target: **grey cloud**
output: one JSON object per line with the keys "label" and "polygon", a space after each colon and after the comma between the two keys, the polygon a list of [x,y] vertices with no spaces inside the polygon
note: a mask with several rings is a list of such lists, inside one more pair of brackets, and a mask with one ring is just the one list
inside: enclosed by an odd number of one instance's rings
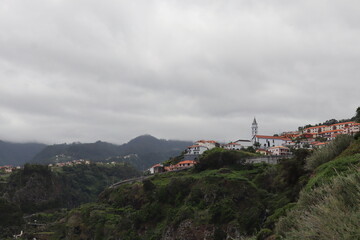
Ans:
{"label": "grey cloud", "polygon": [[201,138],[213,138],[219,140],[231,140],[242,137],[248,137],[253,116],[258,116],[261,131],[268,134],[295,129],[301,125],[323,121],[329,118],[350,118],[359,104],[358,93],[360,89],[358,82],[359,70],[359,3],[355,1],[343,2],[304,1],[298,2],[280,0],[274,1],[182,1],[178,0],[126,1],[28,1],[14,0],[0,2],[0,123],[0,138],[12,140],[34,140],[50,142],[107,140],[118,143],[124,142],[139,134],[148,133],[164,138],[196,139]]}

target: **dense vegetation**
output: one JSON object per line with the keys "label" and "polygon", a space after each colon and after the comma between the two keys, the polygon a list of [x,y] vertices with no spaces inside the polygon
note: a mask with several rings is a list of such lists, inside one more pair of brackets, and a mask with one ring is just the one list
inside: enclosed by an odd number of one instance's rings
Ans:
{"label": "dense vegetation", "polygon": [[92,236],[96,239],[202,239],[207,236],[211,239],[224,239],[229,236],[235,239],[256,234],[261,227],[273,228],[278,216],[269,217],[275,213],[278,208],[295,201],[301,188],[305,183],[299,180],[304,174],[304,162],[307,152],[298,152],[295,159],[282,162],[274,167],[263,164],[255,165],[246,165],[243,160],[252,154],[244,152],[215,149],[206,153],[200,160],[200,164],[194,169],[183,172],[162,174],[135,184],[127,184],[114,189],[108,189],[101,194],[98,203],[85,205],[72,211],[66,219],[66,224],[60,224],[55,239],[85,239]]}
{"label": "dense vegetation", "polygon": [[78,206],[83,203],[94,201],[97,199],[98,195],[103,189],[111,184],[111,183],[139,175],[139,172],[127,164],[101,164],[81,165],[52,169],[47,166],[26,164],[23,169],[12,173],[7,180],[7,184],[1,188],[0,197],[0,210],[1,214],[0,227],[0,239],[14,230],[19,229],[23,222],[22,218],[23,214],[29,214],[41,211],[46,211],[64,208],[72,208]]}
{"label": "dense vegetation", "polygon": [[9,177],[7,186],[3,192],[2,195],[10,201],[16,204],[21,208],[23,212],[28,213],[49,209],[63,207],[73,207],[82,203],[96,200],[98,194],[107,186],[114,182],[124,179],[139,175],[139,173],[130,166],[126,164],[104,165],[95,164],[87,165],[78,165],[71,167],[64,167],[51,170],[48,166],[26,164],[23,169],[15,172]]}

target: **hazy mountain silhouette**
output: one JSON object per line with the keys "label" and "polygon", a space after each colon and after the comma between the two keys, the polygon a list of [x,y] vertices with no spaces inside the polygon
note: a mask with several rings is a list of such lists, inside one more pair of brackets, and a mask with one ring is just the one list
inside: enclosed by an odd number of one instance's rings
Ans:
{"label": "hazy mountain silhouette", "polygon": [[16,143],[1,141],[0,139],[0,165],[12,165],[14,166],[21,165],[29,161],[38,153],[43,150],[46,146],[45,144],[35,143]]}
{"label": "hazy mountain silhouette", "polygon": [[143,135],[133,139],[127,143],[122,145],[117,145],[105,142],[98,141],[94,143],[83,143],[63,144],[59,144],[48,146],[36,155],[30,162],[33,163],[38,163],[45,164],[68,161],[75,159],[88,159],[94,161],[123,161],[131,163],[138,169],[142,170],[147,168],[156,163],[165,161],[171,157],[178,155],[188,146],[192,144],[192,142],[186,141],[168,140],[158,139],[150,135]]}

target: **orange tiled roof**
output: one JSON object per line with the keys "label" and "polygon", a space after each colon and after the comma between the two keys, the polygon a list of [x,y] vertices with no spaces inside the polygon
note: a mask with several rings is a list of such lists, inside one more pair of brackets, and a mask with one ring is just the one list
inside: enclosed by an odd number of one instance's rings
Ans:
{"label": "orange tiled roof", "polygon": [[191,160],[185,160],[180,162],[176,165],[185,164],[195,164],[198,162]]}
{"label": "orange tiled roof", "polygon": [[162,165],[160,164],[155,164],[155,165],[150,168],[153,168],[158,167],[162,167]]}
{"label": "orange tiled roof", "polygon": [[237,143],[232,142],[225,145],[242,145]]}
{"label": "orange tiled roof", "polygon": [[269,139],[277,139],[286,141],[290,141],[291,139],[279,136],[274,136],[258,135],[254,135],[258,138]]}
{"label": "orange tiled roof", "polygon": [[212,140],[200,140],[196,142],[209,143],[218,143],[216,141]]}
{"label": "orange tiled roof", "polygon": [[198,145],[194,145],[187,147],[189,148],[202,147],[206,148],[204,147],[206,146]]}
{"label": "orange tiled roof", "polygon": [[350,122],[346,122],[333,124],[331,126],[341,125],[348,124],[352,124],[356,122],[351,121]]}
{"label": "orange tiled roof", "polygon": [[320,134],[334,132],[339,132],[344,130],[342,129],[338,129],[336,130],[332,130],[321,132],[320,133]]}
{"label": "orange tiled roof", "polygon": [[276,146],[268,148],[270,149],[281,148],[286,149],[290,149],[288,147],[280,146]]}
{"label": "orange tiled roof", "polygon": [[316,146],[328,144],[328,142],[322,142],[314,144]]}
{"label": "orange tiled roof", "polygon": [[322,126],[317,126],[306,128],[304,130],[308,129],[312,129],[324,127],[329,127],[325,125],[320,125]]}

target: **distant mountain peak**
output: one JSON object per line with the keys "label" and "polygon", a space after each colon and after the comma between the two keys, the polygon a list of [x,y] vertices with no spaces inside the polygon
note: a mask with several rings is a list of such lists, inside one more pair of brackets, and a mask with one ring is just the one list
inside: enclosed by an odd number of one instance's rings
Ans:
{"label": "distant mountain peak", "polygon": [[129,143],[132,143],[142,141],[159,141],[159,139],[149,134],[145,134],[134,138],[135,139],[130,140]]}

